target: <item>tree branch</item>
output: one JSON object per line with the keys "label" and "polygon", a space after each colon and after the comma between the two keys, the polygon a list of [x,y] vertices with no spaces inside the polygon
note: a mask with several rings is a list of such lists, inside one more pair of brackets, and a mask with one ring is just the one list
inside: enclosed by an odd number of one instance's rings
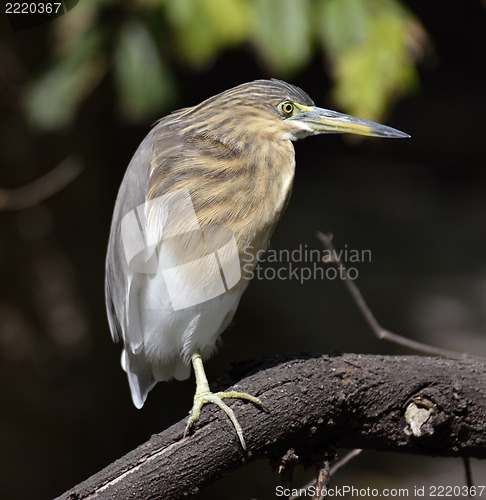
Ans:
{"label": "tree branch", "polygon": [[0,210],[4,211],[11,210],[19,210],[31,207],[39,203],[52,196],[63,189],[81,173],[83,168],[80,161],[73,154],[65,159],[50,171],[32,182],[21,187],[6,189],[0,187]]}
{"label": "tree branch", "polygon": [[193,433],[183,439],[185,419],[174,425],[59,497],[59,500],[103,499],[177,499],[195,493],[230,471],[250,461],[266,458],[276,462],[292,447],[302,463],[312,464],[322,460],[323,452],[331,447],[362,448],[437,456],[467,456],[486,459],[486,364],[476,359],[451,359],[411,356],[388,356],[341,354],[322,356],[301,354],[244,363],[235,366],[229,375],[237,383],[232,389],[251,393],[261,398],[269,413],[245,402],[229,400],[243,428],[249,450],[246,454],[241,447],[233,427],[215,405],[206,405]]}

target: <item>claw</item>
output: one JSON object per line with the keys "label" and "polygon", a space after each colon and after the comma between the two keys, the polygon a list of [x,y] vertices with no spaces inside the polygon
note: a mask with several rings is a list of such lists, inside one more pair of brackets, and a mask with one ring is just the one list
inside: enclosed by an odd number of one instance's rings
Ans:
{"label": "claw", "polygon": [[196,379],[196,391],[193,404],[187,424],[184,433],[185,438],[187,433],[192,426],[197,422],[200,417],[201,411],[204,404],[211,403],[216,404],[224,411],[231,421],[235,429],[242,447],[246,452],[247,449],[243,434],[242,428],[237,419],[233,410],[224,403],[222,399],[229,398],[245,399],[261,407],[266,411],[268,411],[259,399],[247,393],[234,391],[211,393],[205,373],[202,361],[199,353],[195,353],[192,358]]}

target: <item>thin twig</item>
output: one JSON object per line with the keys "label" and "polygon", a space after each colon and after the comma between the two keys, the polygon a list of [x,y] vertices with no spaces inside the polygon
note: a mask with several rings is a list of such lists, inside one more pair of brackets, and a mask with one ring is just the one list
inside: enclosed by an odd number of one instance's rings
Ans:
{"label": "thin twig", "polygon": [[356,448],[352,450],[345,455],[345,456],[340,459],[331,467],[330,472],[330,476],[332,477],[338,470],[346,465],[353,459],[359,455],[364,450]]}
{"label": "thin twig", "polygon": [[74,156],[69,156],[46,174],[42,176],[30,183],[20,187],[8,189],[4,188],[0,188],[0,210],[4,211],[25,209],[33,206],[41,202],[59,192],[77,177],[82,172],[82,167],[78,159]]}
{"label": "thin twig", "polygon": [[[281,459],[279,468],[278,472],[280,473],[281,479],[281,485],[284,491],[290,491],[292,487],[294,467],[296,462],[298,461],[298,457],[295,453],[294,449],[291,447]],[[281,497],[285,499],[289,499],[290,495],[291,494]]]}
{"label": "thin twig", "polygon": [[315,493],[312,500],[322,500],[326,496],[326,492],[329,484],[330,474],[330,465],[329,460],[324,460],[318,464],[317,471],[317,477]]}
{"label": "thin twig", "polygon": [[344,277],[343,282],[356,305],[371,329],[377,338],[389,341],[420,352],[437,356],[457,358],[457,359],[468,358],[467,354],[457,352],[450,350],[428,345],[402,336],[382,328],[370,309],[357,286],[349,276],[348,271],[339,259],[338,255],[332,243],[332,235],[326,235],[318,230],[317,237],[330,253],[332,257],[324,260],[325,263],[332,264],[340,270],[340,275]]}
{"label": "thin twig", "polygon": [[471,462],[469,457],[462,457],[463,462],[464,466],[466,482],[468,489],[468,497],[472,497],[471,493],[473,485],[474,484],[472,475]]}
{"label": "thin twig", "polygon": [[[340,459],[336,461],[336,463],[330,468],[329,473],[329,478],[333,476],[339,469],[343,467],[362,452],[362,449],[353,449]],[[312,480],[305,485],[298,490],[300,491],[308,490],[312,486],[316,485],[316,480]],[[288,500],[297,500],[302,497],[297,496],[293,496]]]}
{"label": "thin twig", "polygon": [[[292,488],[293,472],[294,468],[293,464],[283,467],[280,473],[281,477],[281,486],[283,487],[284,491],[288,491]],[[286,498],[285,496],[282,498]]]}

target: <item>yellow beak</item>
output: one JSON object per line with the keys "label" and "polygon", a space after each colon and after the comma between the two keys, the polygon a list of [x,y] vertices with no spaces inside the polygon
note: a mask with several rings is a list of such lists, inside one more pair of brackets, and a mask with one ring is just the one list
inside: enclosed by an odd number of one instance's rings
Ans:
{"label": "yellow beak", "polygon": [[308,134],[333,133],[348,133],[368,136],[398,138],[409,138],[409,135],[398,130],[387,126],[334,111],[316,107],[299,106],[294,114],[288,119],[300,122],[305,127],[309,129]]}

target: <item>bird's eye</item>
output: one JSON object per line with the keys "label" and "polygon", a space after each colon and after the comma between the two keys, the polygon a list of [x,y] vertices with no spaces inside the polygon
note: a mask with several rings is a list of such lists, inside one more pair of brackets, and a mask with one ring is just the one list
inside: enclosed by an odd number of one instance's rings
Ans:
{"label": "bird's eye", "polygon": [[291,102],[287,101],[280,103],[278,107],[279,111],[286,117],[291,116],[294,110],[294,106]]}

